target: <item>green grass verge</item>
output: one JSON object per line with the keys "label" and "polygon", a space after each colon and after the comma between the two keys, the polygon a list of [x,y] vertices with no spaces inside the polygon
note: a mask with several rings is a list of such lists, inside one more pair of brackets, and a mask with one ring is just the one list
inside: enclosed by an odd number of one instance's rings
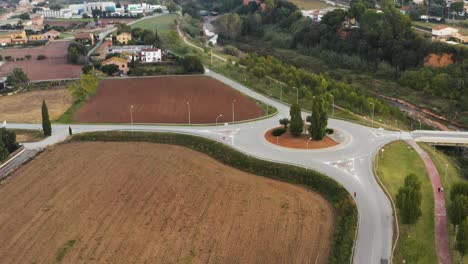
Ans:
{"label": "green grass verge", "polygon": [[400,234],[398,243],[396,247],[393,263],[402,263],[405,258],[407,263],[437,263],[437,257],[435,251],[434,224],[434,203],[431,184],[429,179],[423,162],[420,158],[416,151],[403,141],[396,141],[385,146],[384,157],[379,153],[376,159],[376,165],[377,175],[392,197],[394,202],[399,188],[403,185],[405,177],[411,173],[415,174],[421,180],[422,203],[421,207],[422,215],[414,225],[406,225],[401,223],[400,218],[398,221]]}
{"label": "green grass verge", "polygon": [[159,34],[160,33],[167,33],[167,32],[175,30],[175,25],[174,21],[177,17],[179,15],[175,14],[169,14],[165,15],[159,16],[156,17],[140,21],[131,25],[131,28],[139,28],[137,27],[144,29],[153,30],[157,29]]}
{"label": "green grass verge", "polygon": [[29,129],[8,129],[8,130],[13,132],[16,134],[17,140],[20,143],[31,142],[35,142],[40,141],[44,139],[43,132],[42,134],[41,130]]}
{"label": "green grass verge", "polygon": [[82,103],[83,102],[77,102],[75,101],[67,110],[67,111],[62,114],[57,120],[53,120],[54,123],[73,123],[73,116],[75,112],[79,109]]}
{"label": "green grass verge", "polygon": [[[419,145],[429,154],[429,155],[436,166],[440,176],[444,189],[444,193],[446,205],[447,209],[450,204],[450,192],[453,184],[458,182],[465,181],[462,177],[460,170],[455,159],[446,155],[442,152],[436,151],[428,144],[423,143]],[[452,225],[449,222],[448,226],[449,236],[449,246],[451,251],[452,259],[453,263],[459,263],[468,264],[468,259],[466,256],[461,263],[460,260],[460,256],[458,252],[455,248],[456,235]]]}
{"label": "green grass verge", "polygon": [[237,151],[232,148],[221,143],[195,136],[166,133],[160,133],[140,132],[136,133],[130,132],[124,132],[111,131],[107,132],[93,132],[75,135],[71,139],[71,141],[111,141],[115,142],[124,141],[153,142],[151,143],[171,144],[186,147],[204,153],[225,164],[246,172],[302,186],[320,194],[334,207],[334,224],[335,230],[332,241],[329,263],[349,263],[351,255],[356,228],[357,218],[357,211],[353,200],[344,188],[339,184],[330,178],[317,172],[294,166],[270,162],[262,160],[249,156]]}

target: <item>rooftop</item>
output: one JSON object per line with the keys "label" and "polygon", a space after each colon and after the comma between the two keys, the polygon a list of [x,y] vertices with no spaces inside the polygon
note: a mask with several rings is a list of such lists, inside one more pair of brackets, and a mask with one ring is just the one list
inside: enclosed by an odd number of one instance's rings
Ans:
{"label": "rooftop", "polygon": [[116,61],[119,62],[125,63],[129,62],[125,59],[118,57],[112,57],[108,59],[103,61],[102,64],[113,64],[111,63]]}

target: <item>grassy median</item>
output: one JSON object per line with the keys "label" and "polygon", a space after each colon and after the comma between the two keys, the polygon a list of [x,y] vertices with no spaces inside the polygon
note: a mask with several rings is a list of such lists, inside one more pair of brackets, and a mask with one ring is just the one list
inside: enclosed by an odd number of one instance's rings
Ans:
{"label": "grassy median", "polygon": [[384,155],[382,156],[380,151],[376,161],[376,166],[377,174],[379,178],[392,197],[393,201],[395,201],[398,190],[403,184],[406,176],[411,173],[415,174],[421,182],[422,202],[421,209],[423,214],[414,225],[410,225],[402,224],[398,218],[399,232],[399,239],[395,251],[393,263],[400,263],[404,260],[408,263],[437,263],[437,256],[435,250],[434,227],[434,203],[431,185],[423,162],[420,158],[416,151],[403,141],[397,141],[385,146]]}

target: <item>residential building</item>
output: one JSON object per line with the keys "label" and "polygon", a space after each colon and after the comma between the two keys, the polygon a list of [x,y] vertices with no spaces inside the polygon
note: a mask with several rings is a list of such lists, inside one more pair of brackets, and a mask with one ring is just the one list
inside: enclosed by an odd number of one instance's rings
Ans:
{"label": "residential building", "polygon": [[117,41],[120,43],[124,44],[128,44],[128,43],[132,38],[131,34],[126,32],[124,32],[116,36]]}
{"label": "residential building", "polygon": [[144,14],[149,12],[153,12],[158,9],[164,11],[168,9],[164,6],[158,5],[152,5],[144,3],[139,3],[141,4],[128,4],[127,9],[126,7],[127,12],[131,14],[133,16],[140,14]]}
{"label": "residential building", "polygon": [[60,32],[55,30],[51,30],[43,34],[44,35],[46,39],[52,40],[57,38],[58,36],[59,38]]}
{"label": "residential building", "polygon": [[120,72],[126,74],[129,70],[128,65],[128,61],[125,59],[117,57],[112,57],[108,59],[103,61],[102,64],[103,66],[106,65],[114,64],[118,66]]}
{"label": "residential building", "polygon": [[2,46],[6,46],[12,44],[16,45],[17,44],[26,44],[28,42],[25,30],[18,30],[16,31],[6,31],[0,32],[0,45]]}
{"label": "residential building", "polygon": [[400,13],[404,14],[408,14],[410,9],[410,7],[408,6],[403,6],[399,9]]}
{"label": "residential building", "polygon": [[75,41],[79,42],[85,45],[94,45],[94,35],[91,33],[80,33],[75,35]]}
{"label": "residential building", "polygon": [[144,63],[148,63],[161,62],[162,60],[162,54],[160,49],[156,48],[152,48],[150,49],[143,49],[141,52],[141,62]]}
{"label": "residential building", "polygon": [[453,34],[458,32],[458,29],[442,25],[441,25],[432,29],[432,38],[435,39],[447,39],[451,37],[452,35]]}
{"label": "residential building", "polygon": [[46,36],[43,34],[39,34],[37,35],[30,35],[29,37],[29,41],[41,41],[48,40],[47,36]]}
{"label": "residential building", "polygon": [[135,59],[139,59],[141,54],[142,50],[149,49],[153,48],[152,47],[151,45],[132,45],[130,46],[112,46],[108,48],[107,53],[117,53],[123,55],[127,57],[129,62],[133,59],[132,58],[133,56]]}
{"label": "residential building", "polygon": [[468,35],[465,35],[461,33],[457,32],[451,35],[454,40],[459,43],[466,44],[468,44]]}

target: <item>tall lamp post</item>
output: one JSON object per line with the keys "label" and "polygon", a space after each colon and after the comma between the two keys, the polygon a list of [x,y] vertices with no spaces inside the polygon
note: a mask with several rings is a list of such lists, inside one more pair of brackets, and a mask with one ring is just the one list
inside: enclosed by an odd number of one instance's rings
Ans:
{"label": "tall lamp post", "polygon": [[278,82],[280,89],[280,102],[282,102],[283,87],[281,83]]}
{"label": "tall lamp post", "polygon": [[232,102],[232,122],[235,122],[235,116],[234,107],[234,103],[236,102],[235,98]]}
{"label": "tall lamp post", "polygon": [[218,124],[218,119],[224,115],[220,114],[221,115],[217,116],[216,121],[216,127]]}
{"label": "tall lamp post", "polygon": [[373,128],[374,126],[374,110],[375,106],[373,102],[370,102],[370,103],[372,106],[372,122],[371,123]]}
{"label": "tall lamp post", "polygon": [[308,145],[309,147],[309,143],[312,139],[312,138],[311,136],[307,141],[306,148],[309,149],[309,148]]}
{"label": "tall lamp post", "polygon": [[421,121],[422,120],[418,119],[420,130],[422,130],[422,126]]}
{"label": "tall lamp post", "polygon": [[188,109],[188,114],[189,126],[191,123],[191,114],[190,103],[188,101],[186,102]]}
{"label": "tall lamp post", "polygon": [[132,133],[134,131],[133,126],[133,113],[132,112],[134,107],[132,104],[130,107],[130,111],[131,123],[131,127]]}
{"label": "tall lamp post", "polygon": [[296,102],[298,105],[298,88],[294,87],[291,87],[297,90],[296,91]]}

